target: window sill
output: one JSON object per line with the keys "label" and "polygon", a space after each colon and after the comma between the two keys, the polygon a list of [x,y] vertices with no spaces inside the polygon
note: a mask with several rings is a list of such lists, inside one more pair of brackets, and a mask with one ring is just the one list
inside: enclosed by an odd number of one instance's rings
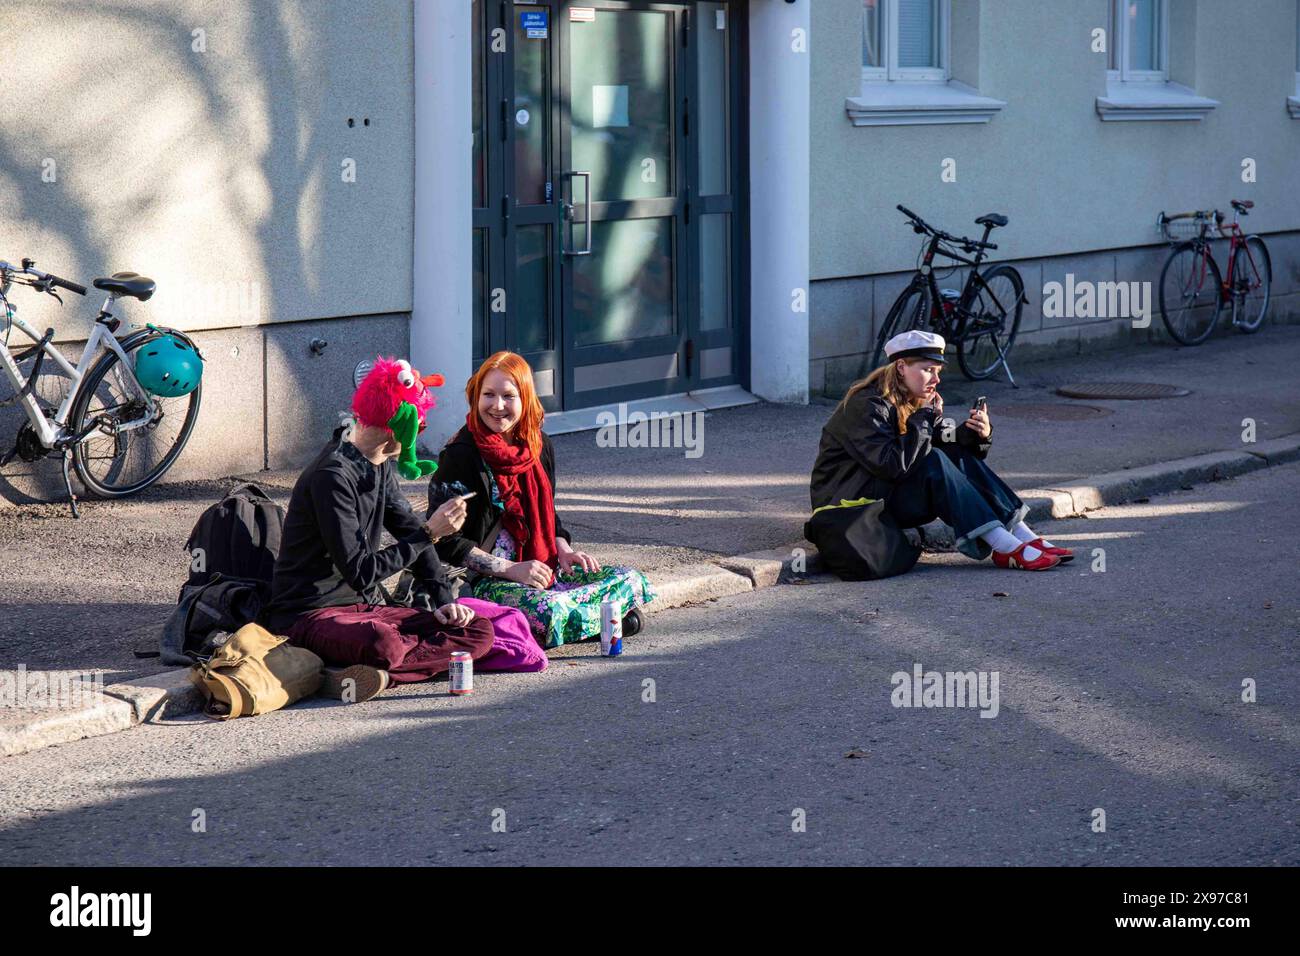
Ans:
{"label": "window sill", "polygon": [[846,111],[854,126],[922,125],[969,123],[986,123],[1007,104],[1003,101],[982,96],[969,87],[955,81],[944,83],[909,83],[895,82],[863,83],[862,96],[847,98]]}
{"label": "window sill", "polygon": [[1219,105],[1218,101],[1199,96],[1189,88],[1172,82],[1160,83],[1143,82],[1117,83],[1109,84],[1107,95],[1096,99],[1096,110],[1103,121],[1198,121]]}

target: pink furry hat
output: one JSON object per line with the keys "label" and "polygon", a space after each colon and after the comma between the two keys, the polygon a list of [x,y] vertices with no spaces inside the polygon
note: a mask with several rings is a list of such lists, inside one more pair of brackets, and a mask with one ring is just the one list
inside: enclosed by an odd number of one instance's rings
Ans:
{"label": "pink furry hat", "polygon": [[416,408],[421,429],[426,423],[426,412],[435,406],[436,400],[426,386],[441,386],[444,378],[436,373],[422,377],[406,360],[377,357],[373,367],[355,391],[351,405],[352,410],[359,422],[367,426],[387,428],[402,403],[406,401]]}

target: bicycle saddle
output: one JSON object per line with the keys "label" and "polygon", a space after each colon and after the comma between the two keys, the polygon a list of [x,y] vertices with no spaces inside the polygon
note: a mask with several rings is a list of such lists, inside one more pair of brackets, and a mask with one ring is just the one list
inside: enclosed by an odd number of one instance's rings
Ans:
{"label": "bicycle saddle", "polygon": [[1247,210],[1253,208],[1255,202],[1247,200],[1245,201],[1237,200],[1231,200],[1231,204],[1235,209],[1244,214],[1248,214]]}
{"label": "bicycle saddle", "polygon": [[990,213],[980,217],[975,220],[976,224],[992,227],[1002,227],[1007,225],[1008,221],[1007,217],[999,214]]}
{"label": "bicycle saddle", "polygon": [[133,272],[119,272],[110,277],[94,279],[92,284],[96,288],[120,296],[130,296],[146,302],[154,293],[156,289],[156,282],[148,277],[141,276]]}

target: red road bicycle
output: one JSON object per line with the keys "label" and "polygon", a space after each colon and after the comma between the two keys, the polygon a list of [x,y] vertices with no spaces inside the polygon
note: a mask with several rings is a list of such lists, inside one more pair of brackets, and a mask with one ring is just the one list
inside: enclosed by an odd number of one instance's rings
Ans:
{"label": "red road bicycle", "polygon": [[[1239,216],[1248,215],[1253,201],[1231,200],[1234,215],[1231,223],[1225,226],[1223,213],[1217,210],[1172,214],[1159,213],[1157,226],[1175,244],[1161,272],[1159,298],[1162,319],[1172,338],[1187,346],[1202,344],[1213,331],[1224,305],[1231,304],[1232,325],[1252,334],[1263,324],[1269,302],[1272,272],[1270,254],[1258,235],[1244,235],[1238,223]],[[1212,240],[1219,237],[1229,239],[1227,277],[1223,277],[1212,250]],[[1210,228],[1217,229],[1218,237],[1210,237]]]}

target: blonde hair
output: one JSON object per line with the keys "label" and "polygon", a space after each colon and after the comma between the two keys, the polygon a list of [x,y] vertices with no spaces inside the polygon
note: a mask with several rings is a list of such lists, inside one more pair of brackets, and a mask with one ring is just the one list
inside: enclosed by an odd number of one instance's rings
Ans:
{"label": "blonde hair", "polygon": [[[897,409],[899,434],[905,433],[909,416],[924,404],[923,399],[912,396],[906,387],[897,366],[897,359],[876,369],[864,378],[852,383],[836,410],[843,408],[854,394],[866,388],[876,387],[884,398]],[[902,359],[908,365],[928,360],[922,358]]]}

